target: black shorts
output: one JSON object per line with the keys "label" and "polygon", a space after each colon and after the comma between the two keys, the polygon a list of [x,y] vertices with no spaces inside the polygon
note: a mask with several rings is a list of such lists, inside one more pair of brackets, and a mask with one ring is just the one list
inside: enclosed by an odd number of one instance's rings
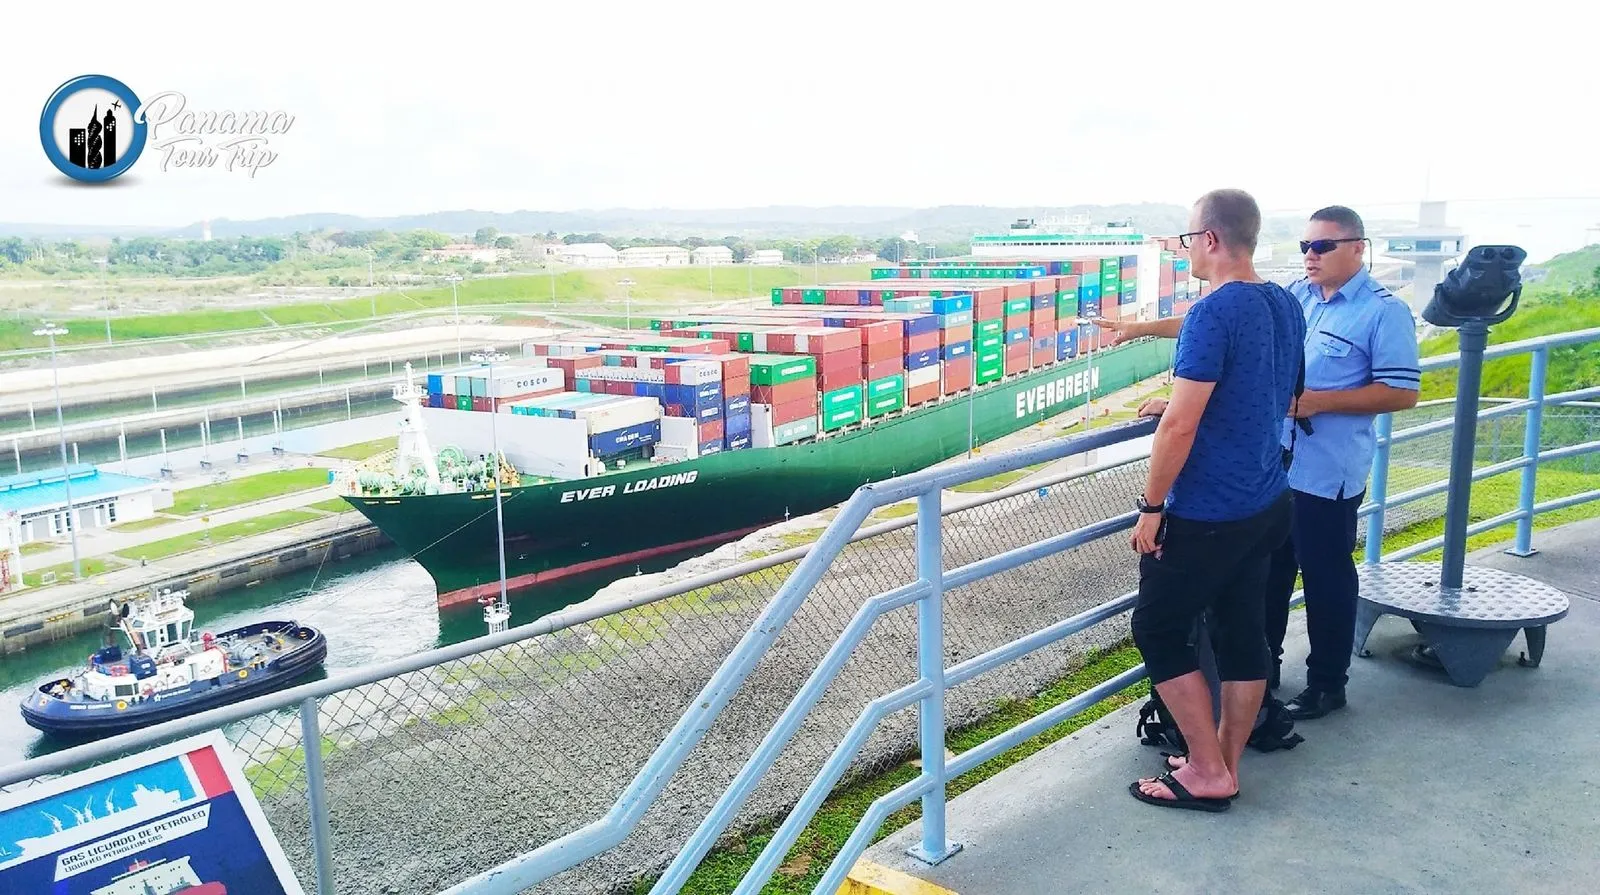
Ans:
{"label": "black shorts", "polygon": [[1227,522],[1204,522],[1168,515],[1162,524],[1160,559],[1154,554],[1141,555],[1139,592],[1132,619],[1133,634],[1153,685],[1200,669],[1192,639],[1199,616],[1208,611],[1220,679],[1226,681],[1265,680],[1271,663],[1264,625],[1264,608],[1271,554],[1289,537],[1293,495],[1287,490],[1266,509],[1246,519]]}

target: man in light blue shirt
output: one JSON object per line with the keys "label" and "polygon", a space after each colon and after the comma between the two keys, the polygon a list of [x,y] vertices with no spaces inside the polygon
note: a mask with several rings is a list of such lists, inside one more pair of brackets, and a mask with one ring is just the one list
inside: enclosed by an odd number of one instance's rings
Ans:
{"label": "man in light blue shirt", "polygon": [[1364,266],[1364,225],[1354,210],[1332,205],[1313,213],[1300,243],[1307,275],[1288,288],[1304,309],[1306,324],[1306,388],[1284,425],[1283,445],[1294,450],[1288,480],[1295,497],[1291,538],[1273,557],[1267,600],[1267,633],[1276,661],[1271,681],[1277,682],[1291,597],[1297,572],[1303,578],[1310,648],[1305,689],[1286,704],[1295,719],[1314,719],[1346,705],[1345,689],[1353,646],[1358,582],[1354,558],[1357,511],[1363,501],[1374,452],[1376,415],[1415,407],[1420,386],[1419,354],[1414,318],[1408,306],[1371,278]]}

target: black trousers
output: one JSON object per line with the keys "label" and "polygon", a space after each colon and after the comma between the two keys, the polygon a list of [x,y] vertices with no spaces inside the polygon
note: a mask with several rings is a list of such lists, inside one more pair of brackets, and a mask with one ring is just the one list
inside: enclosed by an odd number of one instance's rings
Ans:
{"label": "black trousers", "polygon": [[1195,521],[1169,515],[1163,524],[1160,559],[1151,554],[1141,555],[1139,592],[1131,622],[1134,639],[1143,656],[1152,685],[1199,670],[1193,635],[1201,615],[1209,614],[1212,644],[1221,681],[1265,680],[1271,660],[1265,629],[1264,615],[1271,556],[1287,537],[1292,510],[1292,496],[1287,490],[1265,510],[1247,519],[1220,523]]}
{"label": "black trousers", "polygon": [[1340,691],[1346,686],[1353,648],[1358,586],[1358,577],[1354,559],[1357,513],[1365,493],[1337,500],[1295,491],[1291,537],[1273,553],[1269,575],[1267,611],[1267,632],[1274,662],[1280,666],[1296,574],[1303,579],[1310,651],[1307,660],[1307,686],[1327,691]]}

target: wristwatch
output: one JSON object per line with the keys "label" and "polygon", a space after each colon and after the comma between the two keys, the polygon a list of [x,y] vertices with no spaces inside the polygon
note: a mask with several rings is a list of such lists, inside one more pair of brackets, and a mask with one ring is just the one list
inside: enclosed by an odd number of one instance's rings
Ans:
{"label": "wristwatch", "polygon": [[1152,504],[1147,504],[1141,494],[1136,500],[1136,506],[1139,512],[1143,514],[1156,513],[1163,513],[1165,509],[1164,503]]}

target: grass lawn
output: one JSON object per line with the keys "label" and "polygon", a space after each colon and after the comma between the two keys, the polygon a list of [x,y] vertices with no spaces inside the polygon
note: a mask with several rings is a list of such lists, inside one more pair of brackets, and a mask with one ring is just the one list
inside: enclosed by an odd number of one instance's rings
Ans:
{"label": "grass lawn", "polygon": [[1006,472],[954,486],[951,490],[964,493],[993,491],[1006,487],[1039,470],[1048,464],[1044,463]]}
{"label": "grass lawn", "polygon": [[[74,580],[72,563],[68,562],[42,569],[23,573],[24,584],[31,587],[40,587],[43,575],[52,571],[56,575],[55,584],[66,583]],[[87,578],[125,567],[125,563],[104,557],[82,557],[81,564],[85,579]]]}
{"label": "grass lawn", "polygon": [[292,509],[211,528],[209,543],[204,532],[197,532],[133,546],[117,552],[117,556],[136,562],[142,559],[154,560],[204,547],[210,544],[218,544],[324,518],[322,514],[302,509]]}
{"label": "grass lawn", "polygon": [[318,456],[355,461],[364,460],[387,451],[396,450],[398,445],[398,437],[386,437],[319,452]]}
{"label": "grass lawn", "polygon": [[170,524],[177,520],[167,516],[158,515],[147,519],[137,520],[110,526],[110,530],[120,532],[138,532]]}
{"label": "grass lawn", "polygon": [[318,467],[275,471],[178,491],[174,495],[174,505],[167,511],[179,515],[194,515],[200,512],[200,507],[203,503],[209,512],[328,485],[328,469]]}
{"label": "grass lawn", "polygon": [[[470,278],[457,284],[456,299],[463,310],[489,305],[528,304],[528,311],[538,311],[536,306],[594,310],[613,306],[617,312],[631,296],[637,325],[648,326],[649,305],[665,306],[731,300],[751,296],[769,296],[773,287],[870,279],[870,264],[782,265],[769,267],[715,266],[709,268],[569,269],[496,277]],[[198,340],[208,335],[246,330],[267,330],[293,324],[325,324],[338,329],[370,321],[375,307],[379,317],[428,310],[446,310],[452,308],[452,292],[447,283],[440,288],[404,288],[375,296],[292,303],[249,309],[212,308],[170,313],[113,316],[111,337],[118,342],[169,336],[191,336]],[[60,340],[64,344],[102,342],[106,334],[104,317],[57,319],[69,332]],[[0,350],[37,347],[34,319],[0,320]],[[198,282],[190,278],[168,278],[162,282],[174,285]],[[635,282],[631,289],[617,284],[625,277]],[[55,281],[47,279],[37,281],[49,288]]]}
{"label": "grass lawn", "polygon": [[36,541],[23,544],[20,548],[21,555],[26,556],[35,555],[53,550],[61,546],[59,543],[51,541]]}
{"label": "grass lawn", "polygon": [[319,510],[332,513],[340,513],[354,511],[354,509],[344,498],[334,498],[322,501],[308,505],[307,509]]}

